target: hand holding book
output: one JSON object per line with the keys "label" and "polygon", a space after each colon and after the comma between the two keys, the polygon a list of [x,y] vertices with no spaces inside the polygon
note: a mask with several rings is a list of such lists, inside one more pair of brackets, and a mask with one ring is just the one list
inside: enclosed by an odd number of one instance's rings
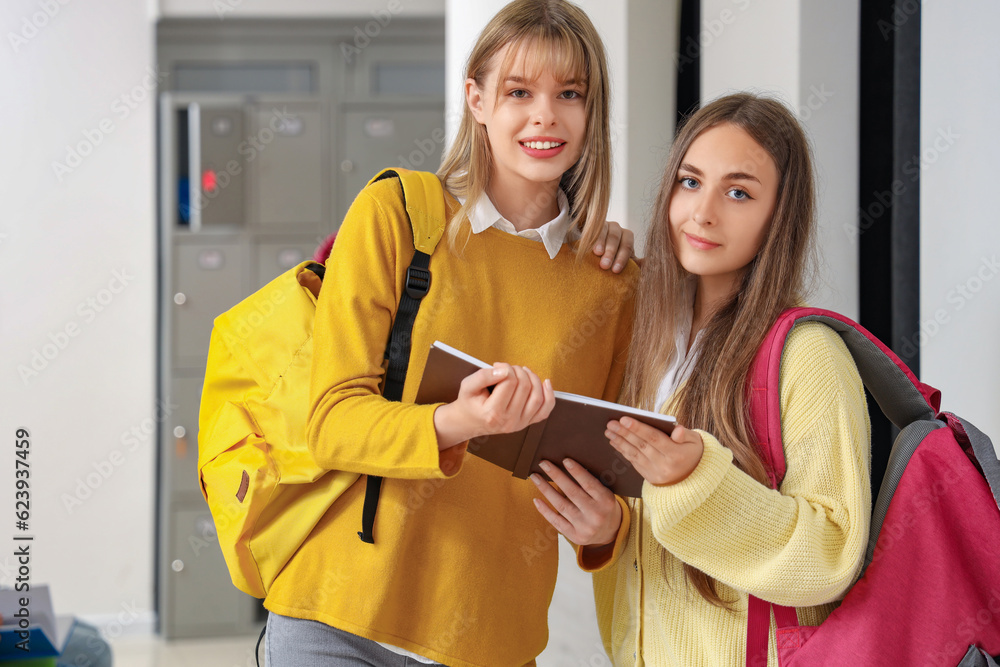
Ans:
{"label": "hand holding book", "polygon": [[562,534],[574,544],[582,546],[607,544],[614,541],[620,528],[622,520],[622,509],[612,492],[581,466],[571,459],[563,460],[566,472],[548,461],[541,461],[540,466],[559,489],[553,487],[536,474],[529,476],[547,502],[534,498],[536,509]]}
{"label": "hand holding book", "polygon": [[621,453],[646,480],[655,485],[669,485],[679,483],[694,471],[701,459],[704,449],[703,439],[696,431],[677,425],[669,435],[638,421],[625,417],[609,424],[607,435],[612,446]]}
{"label": "hand holding book", "polygon": [[555,404],[555,400],[550,380],[543,381],[528,369],[507,364],[495,364],[492,368],[487,366],[476,371],[462,379],[455,399],[435,411],[434,423],[438,438],[439,449],[443,450],[480,436],[521,430],[548,417]]}
{"label": "hand holding book", "polygon": [[[474,438],[469,445],[469,452],[508,470],[521,479],[526,479],[532,473],[544,472],[539,464],[544,459],[560,465],[564,459],[571,458],[579,463],[617,495],[640,497],[643,479],[633,466],[611,446],[605,434],[608,422],[627,416],[665,433],[671,432],[675,423],[671,417],[580,395],[555,391],[555,404],[546,418],[512,433],[496,434]],[[416,401],[422,404],[456,401],[464,378],[489,365],[440,342],[435,342],[430,351]]]}

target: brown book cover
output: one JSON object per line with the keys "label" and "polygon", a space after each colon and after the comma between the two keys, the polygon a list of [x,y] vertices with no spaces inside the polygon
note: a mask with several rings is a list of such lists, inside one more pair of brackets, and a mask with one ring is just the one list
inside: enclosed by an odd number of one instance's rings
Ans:
{"label": "brown book cover", "polygon": [[[627,415],[670,434],[676,422],[672,417],[571,393],[555,391],[556,405],[547,419],[516,433],[484,436],[470,440],[468,452],[512,472],[515,477],[525,479],[533,472],[546,477],[538,465],[539,461],[546,460],[561,466],[564,458],[571,458],[585,467],[617,495],[640,498],[643,479],[630,463],[613,448],[604,435],[608,421]],[[455,401],[462,380],[474,371],[491,366],[437,340],[431,347],[415,403],[424,404]]]}

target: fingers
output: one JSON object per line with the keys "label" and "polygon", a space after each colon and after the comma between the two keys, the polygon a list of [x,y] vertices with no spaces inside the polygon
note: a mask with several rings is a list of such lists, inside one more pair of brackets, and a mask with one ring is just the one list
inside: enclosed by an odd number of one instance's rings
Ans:
{"label": "fingers", "polygon": [[[622,239],[623,229],[617,222],[607,221],[605,225],[605,238],[604,249],[600,263],[602,268],[606,269],[611,267],[614,260],[619,252]],[[629,248],[629,256],[631,253],[631,245]]]}
{"label": "fingers", "polygon": [[634,443],[609,429],[605,434],[612,446],[620,453],[642,474],[648,458],[646,450],[645,443],[639,442]]}
{"label": "fingers", "polygon": [[533,473],[530,477],[548,504],[536,499],[535,505],[547,520],[576,545],[605,544],[614,539],[621,524],[621,509],[614,495],[575,461],[567,458],[562,462],[570,472],[569,476],[557,466],[547,461],[540,462],[540,466],[558,488],[553,487],[537,474]]}
{"label": "fingers", "polygon": [[520,419],[526,402],[532,390],[532,385],[528,373],[524,367],[512,365],[511,367],[514,379],[516,379],[516,385],[509,402],[505,407],[507,412],[516,419]]}
{"label": "fingers", "polygon": [[[486,400],[487,406],[495,410],[500,411],[505,410],[517,388],[516,376],[512,366],[502,363],[496,363],[493,367],[492,371],[499,380],[493,380],[494,388]],[[490,371],[490,369],[483,369],[483,371]]]}
{"label": "fingers", "polygon": [[554,392],[550,379],[543,380],[527,367],[517,366],[511,366],[512,377],[517,379],[517,384],[506,407],[507,412],[519,423],[518,430],[548,417],[555,404]]}
{"label": "fingers", "polygon": [[703,441],[700,434],[696,431],[678,425],[673,431],[670,436],[673,441],[678,444],[694,444],[703,445]]}
{"label": "fingers", "polygon": [[532,423],[548,418],[555,406],[556,402],[554,394],[554,390],[550,379],[546,379],[542,384],[543,396],[543,401],[542,405],[536,413]]}
{"label": "fingers", "polygon": [[662,449],[671,445],[668,436],[661,431],[629,417],[624,417],[619,421],[612,420],[608,425],[608,429],[605,433],[613,447],[617,450],[642,474],[650,469],[655,459],[657,462],[662,456]]}
{"label": "fingers", "polygon": [[462,387],[471,393],[478,393],[484,391],[489,387],[497,384],[507,377],[508,373],[508,369],[504,368],[505,364],[498,364],[493,367],[480,369],[466,377],[462,382]]}
{"label": "fingers", "polygon": [[601,256],[604,254],[608,240],[608,232],[609,224],[605,223],[593,248],[594,254]]}
{"label": "fingers", "polygon": [[573,460],[567,458],[562,462],[582,490],[586,492],[591,498],[609,497],[613,497],[613,493],[584,467]]}
{"label": "fingers", "polygon": [[615,273],[620,273],[626,265],[634,250],[634,233],[628,229],[623,229],[621,235],[621,240],[612,270]]}
{"label": "fingers", "polygon": [[533,502],[536,508],[543,517],[560,533],[569,537],[574,533],[573,524],[557,512],[544,501],[537,498],[532,498]]}
{"label": "fingers", "polygon": [[520,418],[523,422],[531,424],[538,420],[533,418],[541,408],[545,399],[543,383],[541,379],[529,369],[525,367],[520,368],[527,380],[527,394],[521,410]]}
{"label": "fingers", "polygon": [[497,384],[483,406],[490,415],[488,427],[491,433],[504,433],[515,432],[548,417],[555,405],[554,391],[550,380],[543,381],[532,371],[526,367],[503,364],[494,364],[507,374],[506,378]]}
{"label": "fingers", "polygon": [[[700,433],[677,425],[669,436],[654,428],[639,424],[634,419],[622,418],[621,423],[609,422],[607,434],[613,447],[620,452],[647,481],[655,485],[673,484],[683,480],[694,471],[702,457],[704,446]],[[639,435],[640,430],[650,436],[648,440]],[[625,427],[625,422],[629,423],[630,428]]]}
{"label": "fingers", "polygon": [[552,486],[536,472],[528,476],[536,486],[541,494],[548,500],[549,504],[566,516],[573,507],[573,503],[567,499],[567,492],[574,491],[575,483],[565,474],[560,475],[563,483],[557,481],[557,468],[547,462],[543,462],[542,469],[558,487],[558,490]]}
{"label": "fingers", "polygon": [[[578,505],[564,495],[564,487],[560,484],[558,490],[552,486],[538,474],[528,476],[548,503],[533,498],[535,506],[558,531],[572,540],[577,538],[576,523],[581,520],[581,513]],[[564,479],[572,486],[573,482],[563,474]],[[553,475],[547,469],[545,474]],[[551,470],[556,467],[548,465]]]}
{"label": "fingers", "polygon": [[[625,433],[632,435],[645,442],[651,442],[655,440],[667,437],[664,432],[654,427],[627,416],[617,421],[620,426],[623,437]],[[616,422],[609,422],[609,427]]]}
{"label": "fingers", "polygon": [[627,449],[633,449],[638,452],[642,452],[647,448],[648,444],[647,438],[634,431],[627,428],[619,422],[613,421],[608,423],[608,429],[605,434],[613,445],[623,453],[627,453]]}
{"label": "fingers", "polygon": [[[541,461],[539,465],[552,482],[556,484],[561,492],[560,497],[562,506],[553,501],[549,496],[543,493],[554,507],[565,515],[575,507],[581,507],[591,499],[587,491],[581,488],[577,481],[569,476],[557,466],[547,461]],[[541,479],[538,475],[532,475],[537,486]],[[552,489],[543,482],[542,486]],[[562,495],[569,500],[563,499]]]}

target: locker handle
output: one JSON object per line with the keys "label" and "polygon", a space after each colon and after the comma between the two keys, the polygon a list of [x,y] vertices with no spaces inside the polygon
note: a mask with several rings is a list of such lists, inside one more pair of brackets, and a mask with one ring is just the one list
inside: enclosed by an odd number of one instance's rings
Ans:
{"label": "locker handle", "polygon": [[178,427],[174,429],[175,443],[175,455],[177,459],[182,459],[186,458],[188,449],[188,442],[185,429],[182,427]]}
{"label": "locker handle", "polygon": [[201,170],[201,123],[200,104],[191,102],[188,106],[188,156],[189,160],[188,169],[189,197],[189,229],[193,232],[200,232],[202,223],[201,206],[202,195]]}

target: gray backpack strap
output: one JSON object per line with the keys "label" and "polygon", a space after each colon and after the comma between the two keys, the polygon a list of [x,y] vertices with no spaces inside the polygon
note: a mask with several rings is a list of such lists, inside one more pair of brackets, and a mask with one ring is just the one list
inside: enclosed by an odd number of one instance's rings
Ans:
{"label": "gray backpack strap", "polygon": [[899,482],[914,452],[925,437],[933,431],[948,425],[936,417],[936,411],[918,387],[919,382],[896,355],[861,330],[852,322],[834,317],[832,313],[806,315],[796,320],[796,324],[808,321],[819,322],[833,329],[840,335],[853,358],[863,382],[885,415],[901,430],[892,447],[885,473],[874,500],[868,543],[864,563],[865,570],[872,561],[887,511]]}
{"label": "gray backpack strap", "polygon": [[967,436],[976,459],[980,466],[1000,510],[1000,461],[991,439],[968,421],[949,413],[948,417],[959,424]]}
{"label": "gray backpack strap", "polygon": [[890,350],[880,348],[875,341],[847,322],[827,315],[808,315],[796,321],[818,321],[832,328],[839,333],[853,357],[865,386],[869,390],[883,412],[901,430],[913,422],[935,419],[936,413],[916,385],[915,378],[900,367],[901,362]]}
{"label": "gray backpack strap", "polygon": [[996,660],[972,644],[960,663],[955,667],[998,667]]}
{"label": "gray backpack strap", "polygon": [[872,521],[865,561],[865,569],[873,559],[874,551],[888,508],[901,477],[912,455],[924,438],[936,429],[949,426],[963,430],[1000,509],[1000,461],[990,439],[971,423],[949,413],[940,416],[949,422],[937,418],[936,409],[921,390],[921,385],[894,353],[848,320],[836,317],[831,313],[806,315],[796,320],[796,324],[806,321],[816,321],[832,328],[842,337],[855,362],[862,380],[885,415],[901,430],[893,445],[886,471],[873,506]]}
{"label": "gray backpack strap", "polygon": [[862,575],[874,558],[875,550],[887,512],[895,491],[910,460],[920,443],[933,431],[948,426],[944,421],[933,419],[914,422],[902,429],[894,442],[877,496],[874,500],[868,541]]}

